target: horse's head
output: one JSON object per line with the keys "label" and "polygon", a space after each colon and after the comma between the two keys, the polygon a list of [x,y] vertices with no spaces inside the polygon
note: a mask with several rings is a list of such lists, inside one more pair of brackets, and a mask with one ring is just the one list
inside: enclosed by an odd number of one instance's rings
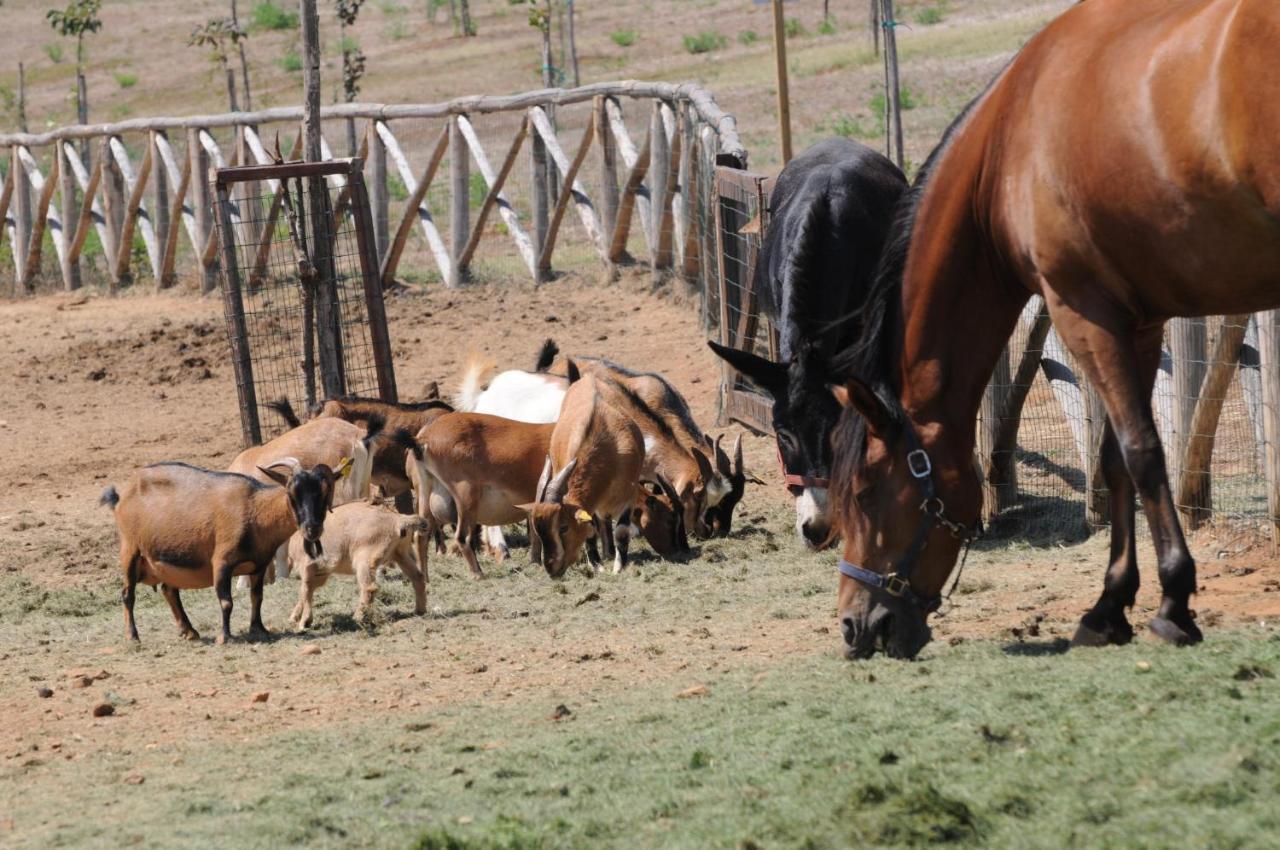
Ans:
{"label": "horse's head", "polygon": [[827,494],[832,457],[830,435],[841,410],[827,388],[827,364],[816,348],[806,345],[787,362],[776,362],[745,352],[709,343],[713,351],[773,398],[773,424],[788,488],[796,498],[797,532],[808,546],[817,550],[829,544],[831,526]]}
{"label": "horse's head", "polygon": [[844,543],[837,610],[849,658],[868,658],[879,649],[896,658],[913,658],[931,638],[926,616],[940,605],[942,590],[963,545],[974,536],[981,505],[981,488],[971,455],[960,436],[934,424],[916,428],[894,398],[888,401],[856,378],[832,390],[835,397],[845,408],[834,439],[836,451],[832,484],[833,513]]}

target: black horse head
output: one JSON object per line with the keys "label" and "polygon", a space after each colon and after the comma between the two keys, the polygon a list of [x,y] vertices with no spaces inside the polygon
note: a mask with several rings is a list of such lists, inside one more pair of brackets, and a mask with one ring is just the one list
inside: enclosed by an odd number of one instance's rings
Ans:
{"label": "black horse head", "polygon": [[773,399],[773,426],[788,489],[796,498],[796,531],[808,546],[816,549],[822,547],[830,535],[826,488],[832,461],[830,434],[842,411],[827,387],[829,381],[825,359],[811,346],[805,346],[787,362],[778,362],[709,342],[712,350]]}

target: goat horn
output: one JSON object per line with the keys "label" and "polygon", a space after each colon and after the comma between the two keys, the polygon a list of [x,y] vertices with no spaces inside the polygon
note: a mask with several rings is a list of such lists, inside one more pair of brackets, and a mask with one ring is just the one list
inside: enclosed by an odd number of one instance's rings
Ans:
{"label": "goat horn", "polygon": [[296,474],[302,471],[302,466],[300,462],[296,457],[287,456],[279,459],[267,465],[267,468],[272,468],[278,466],[285,466],[289,468],[292,474]]}
{"label": "goat horn", "polygon": [[733,470],[735,475],[739,477],[743,477],[744,471],[742,439],[742,435],[740,432],[736,438],[733,450]]}
{"label": "goat horn", "polygon": [[547,487],[545,501],[549,503],[562,503],[567,493],[567,487],[568,481],[578,463],[578,459],[574,458],[559,472]]}
{"label": "goat horn", "polygon": [[545,501],[546,491],[551,479],[553,466],[551,457],[548,455],[542,472],[539,479],[535,492],[535,502],[540,502]]}
{"label": "goat horn", "polygon": [[716,436],[713,446],[713,454],[715,461],[716,470],[724,476],[728,476],[732,474],[732,468],[730,464],[729,458],[722,449],[721,445],[723,438],[723,434]]}

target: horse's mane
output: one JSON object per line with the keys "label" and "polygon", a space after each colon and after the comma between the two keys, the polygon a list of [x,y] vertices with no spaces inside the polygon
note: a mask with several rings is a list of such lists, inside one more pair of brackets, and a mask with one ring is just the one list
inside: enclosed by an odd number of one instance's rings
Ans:
{"label": "horse's mane", "polygon": [[[856,378],[868,386],[883,403],[895,424],[906,422],[906,415],[901,406],[893,361],[899,345],[902,306],[901,297],[905,268],[920,205],[940,161],[958,131],[1001,74],[967,105],[947,129],[919,172],[913,184],[901,197],[894,214],[894,221],[866,298],[857,311],[838,321],[855,323],[860,331],[856,341],[832,359],[829,369],[834,380],[843,381]],[[854,504],[853,482],[865,459],[866,425],[864,417],[854,408],[845,407],[831,435],[832,443],[845,449],[834,453],[831,477],[830,496],[834,515],[844,521]]]}

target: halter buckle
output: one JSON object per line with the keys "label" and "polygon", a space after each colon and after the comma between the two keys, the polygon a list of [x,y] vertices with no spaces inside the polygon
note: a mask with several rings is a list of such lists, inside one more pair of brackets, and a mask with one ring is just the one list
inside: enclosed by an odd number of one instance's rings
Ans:
{"label": "halter buckle", "polygon": [[928,454],[922,449],[917,449],[908,453],[907,458],[907,462],[909,470],[912,476],[917,479],[925,479],[931,476],[932,472],[931,461]]}
{"label": "halter buckle", "polygon": [[884,586],[884,590],[890,595],[896,598],[902,598],[910,589],[909,582],[896,574],[885,575]]}

